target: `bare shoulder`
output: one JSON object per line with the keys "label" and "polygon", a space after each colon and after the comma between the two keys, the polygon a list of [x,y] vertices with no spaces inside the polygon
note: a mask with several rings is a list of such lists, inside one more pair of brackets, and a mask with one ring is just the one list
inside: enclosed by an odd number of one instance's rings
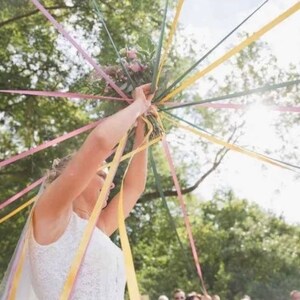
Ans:
{"label": "bare shoulder", "polygon": [[72,214],[72,206],[63,210],[58,211],[54,209],[48,209],[51,204],[49,201],[43,201],[42,196],[34,208],[33,213],[32,223],[33,229],[33,234],[36,242],[42,245],[47,245],[52,243],[59,239],[65,231],[67,227]]}

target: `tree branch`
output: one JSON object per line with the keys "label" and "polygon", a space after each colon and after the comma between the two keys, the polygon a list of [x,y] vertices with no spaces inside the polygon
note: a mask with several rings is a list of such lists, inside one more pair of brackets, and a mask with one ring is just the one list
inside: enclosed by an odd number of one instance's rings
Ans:
{"label": "tree branch", "polygon": [[[16,16],[10,19],[6,20],[2,22],[0,22],[0,28],[14,22],[27,17],[37,14],[39,11],[40,10],[36,9],[34,10],[22,15]],[[80,7],[78,6],[52,6],[50,7],[44,7],[48,10],[65,9],[71,9]]]}
{"label": "tree branch", "polygon": [[[181,191],[183,195],[186,194],[190,193],[196,189],[211,173],[217,169],[217,168],[221,163],[225,156],[229,151],[230,149],[223,147],[216,154],[213,164],[210,169],[199,178],[192,186],[182,189]],[[160,195],[158,191],[154,191],[156,192],[151,192],[144,194],[140,201],[139,200],[140,203],[144,202],[158,198],[160,198]],[[177,196],[177,192],[174,190],[167,190],[163,192],[166,197]],[[235,127],[232,133],[228,139],[227,142],[231,142],[233,139],[237,129],[237,127]],[[234,143],[236,140],[235,138]]]}
{"label": "tree branch", "polygon": [[[39,11],[38,8],[27,13],[22,15],[16,16],[12,18],[2,22],[0,22],[0,28],[6,25],[14,22],[19,20],[36,14],[40,12]],[[77,5],[71,6],[60,5],[56,6],[44,7],[48,10],[65,9],[72,9],[77,8],[82,6]],[[110,10],[111,11],[115,11],[115,9],[109,2],[105,0],[101,0],[102,3],[107,6]]]}

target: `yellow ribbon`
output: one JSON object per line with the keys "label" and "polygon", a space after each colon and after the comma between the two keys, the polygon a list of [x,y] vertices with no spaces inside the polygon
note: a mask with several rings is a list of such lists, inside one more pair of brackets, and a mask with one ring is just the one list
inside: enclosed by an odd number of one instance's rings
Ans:
{"label": "yellow ribbon", "polygon": [[[129,158],[133,155],[137,153],[142,151],[148,147],[160,141],[161,139],[159,136],[151,141],[132,151],[122,156],[121,160],[119,161],[121,162]],[[2,218],[0,220],[0,224],[12,217],[19,212],[24,209],[35,201],[35,197],[31,199],[24,204],[17,208],[13,211]],[[101,169],[104,169],[111,166],[112,164],[112,162],[111,162],[101,166]]]}
{"label": "yellow ribbon", "polygon": [[103,203],[110,189],[111,185],[119,164],[127,139],[127,135],[121,139],[116,152],[110,169],[100,193],[95,206],[83,234],[81,241],[74,258],[71,266],[70,271],[64,285],[63,290],[60,296],[60,299],[63,300],[69,299],[73,286],[75,282],[76,276],[79,269],[87,247],[98,219],[100,212],[101,212]]}
{"label": "yellow ribbon", "polygon": [[163,66],[167,58],[168,52],[170,47],[172,43],[173,38],[178,21],[179,17],[183,4],[184,0],[179,0],[177,5],[176,10],[175,16],[173,20],[169,34],[166,45],[165,47],[163,56],[160,63],[158,73],[156,83],[156,87],[158,84],[158,83],[162,69]]}
{"label": "yellow ribbon", "polygon": [[[142,117],[143,120],[146,124],[148,128],[148,131],[146,136],[145,137],[143,142],[141,146],[143,145],[145,141],[147,141],[150,137],[150,136],[153,131],[153,127],[151,123],[146,117]],[[132,158],[135,154],[135,152],[134,154],[132,150],[131,153],[133,153],[130,158]],[[138,149],[141,147],[136,148]],[[127,170],[126,171],[127,173]]]}
{"label": "yellow ribbon", "polygon": [[130,245],[127,234],[126,229],[124,218],[123,197],[123,180],[122,182],[120,192],[120,196],[118,206],[118,215],[119,231],[121,243],[121,245],[124,255],[125,266],[127,282],[128,290],[129,294],[129,298],[133,300],[137,300],[140,299],[140,295],[136,276],[133,259],[131,251]]}
{"label": "yellow ribbon", "polygon": [[[152,145],[160,141],[161,139],[161,137],[158,137],[156,138],[145,144],[144,144],[138,148],[122,156],[121,160],[119,161],[121,162],[129,158],[137,153],[142,151]],[[101,165],[101,169],[104,169],[111,166],[112,163],[108,163],[102,166]]]}
{"label": "yellow ribbon", "polygon": [[[132,151],[129,162],[125,171],[122,179],[119,197],[118,206],[118,219],[119,231],[122,249],[124,254],[125,266],[127,282],[129,297],[132,300],[139,300],[140,296],[137,279],[134,264],[133,258],[128,237],[126,229],[125,222],[123,203],[124,203],[123,190],[125,176],[129,168],[132,159],[136,152]],[[144,122],[148,125],[149,130],[142,144],[148,139],[150,135],[153,130],[152,124],[145,118],[143,118]],[[137,148],[138,150],[141,146]]]}
{"label": "yellow ribbon", "polygon": [[[19,285],[19,281],[20,281],[24,263],[26,255],[25,256],[28,246],[28,239],[30,230],[28,229],[25,235],[24,240],[25,238],[22,248],[21,252],[20,257],[18,260],[17,268],[12,280],[12,286],[8,296],[8,300],[14,300],[16,299],[17,289]],[[30,275],[28,274],[27,274],[28,276]]]}
{"label": "yellow ribbon", "polygon": [[[18,259],[17,257],[14,259],[19,260],[13,263],[17,263],[17,267],[15,272],[13,275],[11,288],[8,295],[8,300],[15,300],[16,298],[17,293],[17,289],[19,286],[19,281],[20,281],[24,263],[26,255],[26,252],[28,248],[28,240],[30,232],[30,227],[29,227],[24,235],[24,243],[21,250],[20,251],[20,256]],[[1,219],[2,223],[4,221],[21,210],[33,203],[34,203],[37,198],[37,196],[36,196],[31,199],[15,210],[9,214],[11,216],[7,216],[5,217],[6,219],[5,220]],[[33,210],[31,210],[29,217],[29,226],[31,226],[31,221]]]}
{"label": "yellow ribbon", "polygon": [[162,104],[186,88],[191,85],[200,78],[205,75],[209,72],[240,51],[258,39],[264,34],[283,21],[298,10],[300,9],[300,3],[299,1],[283,13],[267,24],[258,31],[235,47],[228,52],[220,58],[204,69],[198,72],[183,82],[179,87],[175,89],[165,97],[158,103]]}
{"label": "yellow ribbon", "polygon": [[24,209],[30,205],[35,201],[37,196],[33,197],[33,198],[29,200],[25,203],[14,210],[2,218],[0,220],[0,224],[2,223],[19,212]]}
{"label": "yellow ribbon", "polygon": [[186,125],[181,124],[179,121],[175,120],[164,114],[164,118],[168,119],[168,120],[177,125],[177,126],[187,130],[193,133],[214,143],[235,151],[246,155],[251,157],[268,163],[285,169],[291,170],[290,168],[273,160],[266,157],[262,155],[243,148],[234,144],[232,144],[217,138],[201,131]]}

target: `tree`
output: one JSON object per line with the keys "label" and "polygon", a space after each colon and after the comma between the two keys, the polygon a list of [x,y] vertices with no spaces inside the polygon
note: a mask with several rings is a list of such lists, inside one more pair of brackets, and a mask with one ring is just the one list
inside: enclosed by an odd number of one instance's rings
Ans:
{"label": "tree", "polygon": [[[219,294],[222,299],[240,299],[243,294],[248,294],[255,299],[284,299],[293,288],[298,285],[300,254],[299,248],[300,234],[300,227],[289,225],[281,218],[264,211],[255,204],[251,204],[244,199],[237,199],[231,191],[217,193],[211,201],[199,203],[196,199],[189,197],[188,204],[194,237],[197,246],[205,280],[209,292]],[[164,293],[170,294],[174,288],[179,287],[189,291],[200,289],[200,284],[192,261],[186,262],[184,254],[181,250],[162,204],[157,202],[150,217],[144,214],[139,218],[140,229],[132,232],[133,248],[137,263],[136,265],[140,283],[153,299],[157,298],[159,294]],[[181,215],[177,213],[174,216],[186,253],[190,253]]]}

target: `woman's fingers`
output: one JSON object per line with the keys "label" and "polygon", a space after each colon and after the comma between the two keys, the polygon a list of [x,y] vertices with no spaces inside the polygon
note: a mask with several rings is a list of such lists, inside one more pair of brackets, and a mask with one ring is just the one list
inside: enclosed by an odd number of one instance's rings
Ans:
{"label": "woman's fingers", "polygon": [[153,116],[157,118],[158,117],[158,113],[157,108],[155,105],[151,105],[149,109],[149,111]]}
{"label": "woman's fingers", "polygon": [[148,94],[146,97],[148,101],[152,102],[153,97],[154,99],[154,94]]}
{"label": "woman's fingers", "polygon": [[149,94],[148,93],[150,92],[151,88],[151,83],[146,83],[148,84],[145,84],[138,87],[141,88],[144,92],[145,93]]}
{"label": "woman's fingers", "polygon": [[151,84],[149,83],[147,84],[146,84],[136,87],[132,94],[134,99],[141,98],[151,102],[154,96],[154,93],[151,93]]}
{"label": "woman's fingers", "polygon": [[157,89],[156,88],[154,93],[151,93],[151,84],[149,83],[141,86],[140,86],[143,90],[143,91],[146,96],[150,96],[146,98],[148,99],[146,100],[152,100]]}
{"label": "woman's fingers", "polygon": [[140,85],[139,87],[135,88],[135,89],[132,94],[134,99],[135,100],[140,98],[141,99],[146,100],[146,97],[144,92],[142,88],[141,87]]}

